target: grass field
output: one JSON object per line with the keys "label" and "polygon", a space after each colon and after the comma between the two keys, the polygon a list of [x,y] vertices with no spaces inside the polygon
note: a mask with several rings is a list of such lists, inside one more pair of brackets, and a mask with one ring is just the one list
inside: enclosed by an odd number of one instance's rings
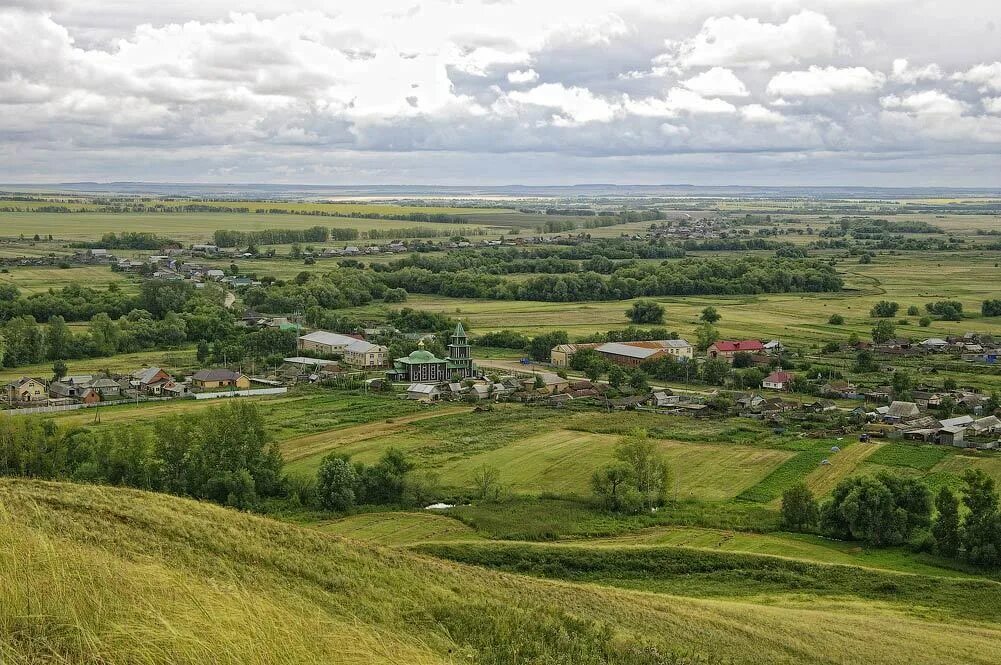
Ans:
{"label": "grass field", "polygon": [[406,513],[383,512],[355,515],[327,523],[317,525],[317,529],[346,537],[384,545],[401,546],[430,542],[461,541],[479,540],[481,538],[472,529],[461,522],[445,516],[425,513]]}
{"label": "grass field", "polygon": [[[0,656],[9,663],[36,661],[40,653],[57,662],[232,663],[449,663],[460,653],[463,662],[508,663],[512,652],[538,663],[664,663],[639,656],[650,648],[705,663],[995,663],[1001,656],[1001,635],[994,612],[984,610],[985,583],[952,582],[844,568],[783,564],[782,560],[729,553],[720,562],[714,599],[691,597],[714,576],[698,575],[679,580],[675,572],[705,559],[702,551],[671,548],[659,551],[676,553],[645,586],[675,589],[675,597],[595,586],[536,580],[384,549],[199,503],[127,490],[3,480],[0,490]],[[735,583],[731,578],[752,570],[799,573],[801,587],[815,595],[808,604],[782,580]],[[580,551],[565,548],[541,554],[564,557],[564,570],[574,572]],[[955,590],[962,589],[969,614],[961,619],[953,614]],[[504,548],[496,557],[517,551],[531,567],[539,556],[532,550]],[[595,549],[595,581],[616,583],[600,578],[605,549]],[[466,549],[436,551],[454,558],[476,554]],[[829,590],[835,582],[847,585],[839,597]],[[922,603],[914,596],[917,583],[925,587]]]}
{"label": "grass field", "polygon": [[9,266],[6,273],[0,272],[0,283],[11,283],[18,287],[23,295],[48,291],[50,289],[59,289],[74,284],[102,289],[113,283],[117,284],[127,292],[138,291],[138,283],[126,274],[112,272],[108,266],[76,266],[64,269],[54,266]]}
{"label": "grass field", "polygon": [[[0,236],[11,237],[40,235],[44,237],[50,234],[58,240],[91,240],[100,238],[104,233],[146,232],[188,243],[210,241],[213,231],[220,229],[250,231],[269,229],[303,229],[315,226],[325,226],[331,228],[354,228],[360,230],[419,227],[442,228],[450,226],[494,226],[477,222],[446,224],[399,220],[299,215],[282,215],[227,213],[147,213],[143,214],[83,213],[0,213]],[[405,213],[426,211],[420,208],[406,209]]]}

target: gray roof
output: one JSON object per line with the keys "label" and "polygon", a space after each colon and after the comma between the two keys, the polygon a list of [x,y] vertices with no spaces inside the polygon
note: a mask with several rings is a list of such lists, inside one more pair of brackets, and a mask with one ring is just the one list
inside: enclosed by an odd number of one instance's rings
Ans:
{"label": "gray roof", "polygon": [[953,427],[955,426],[964,427],[973,423],[975,419],[971,416],[967,415],[946,419],[940,421],[943,427]]}
{"label": "gray roof", "polygon": [[606,353],[621,356],[640,359],[644,359],[660,352],[663,349],[657,348],[651,348],[635,346],[623,343],[614,342],[611,342],[600,345],[596,350],[600,353]]}
{"label": "gray roof", "polygon": [[886,415],[892,417],[901,418],[919,415],[920,411],[917,405],[913,402],[895,401],[890,405]]}
{"label": "gray roof", "polygon": [[148,368],[144,368],[133,373],[133,377],[137,379],[140,383],[147,384],[159,373],[164,370],[158,367],[152,367]]}
{"label": "gray roof", "polygon": [[431,394],[438,392],[437,386],[433,384],[421,383],[415,383],[408,386],[407,391],[408,393]]}
{"label": "gray roof", "polygon": [[217,369],[207,369],[201,370],[194,374],[192,378],[199,381],[211,381],[234,380],[244,375],[228,369],[219,368]]}

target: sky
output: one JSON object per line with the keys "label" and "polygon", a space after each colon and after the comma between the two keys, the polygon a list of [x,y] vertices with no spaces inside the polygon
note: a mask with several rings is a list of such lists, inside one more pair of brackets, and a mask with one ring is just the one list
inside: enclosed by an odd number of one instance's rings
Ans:
{"label": "sky", "polygon": [[1001,2],[993,0],[951,2],[912,0],[700,0],[307,0],[222,2],[215,0],[104,1],[0,0],[0,182],[139,181],[222,183],[526,185],[593,183],[726,185],[1001,186]]}

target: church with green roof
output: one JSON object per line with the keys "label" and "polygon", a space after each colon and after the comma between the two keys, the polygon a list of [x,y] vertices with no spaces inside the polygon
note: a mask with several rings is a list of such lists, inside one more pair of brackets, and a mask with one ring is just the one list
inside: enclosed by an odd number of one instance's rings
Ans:
{"label": "church with green roof", "polygon": [[479,370],[472,359],[467,336],[460,322],[450,337],[448,358],[443,359],[424,349],[423,340],[418,344],[419,348],[405,357],[395,359],[393,368],[387,372],[387,377],[393,381],[417,383],[436,383],[450,381],[455,377],[462,379],[479,377]]}

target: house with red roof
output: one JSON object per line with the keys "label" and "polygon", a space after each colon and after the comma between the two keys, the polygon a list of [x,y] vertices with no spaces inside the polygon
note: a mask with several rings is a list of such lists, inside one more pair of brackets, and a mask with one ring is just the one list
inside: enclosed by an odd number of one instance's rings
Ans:
{"label": "house with red roof", "polygon": [[733,357],[738,353],[747,353],[752,354],[764,352],[764,346],[760,340],[742,340],[740,341],[718,341],[711,345],[707,350],[707,358],[725,360],[731,363],[733,362]]}
{"label": "house with red roof", "polygon": [[763,380],[762,384],[763,388],[777,390],[788,390],[795,378],[793,374],[785,371],[775,371]]}

